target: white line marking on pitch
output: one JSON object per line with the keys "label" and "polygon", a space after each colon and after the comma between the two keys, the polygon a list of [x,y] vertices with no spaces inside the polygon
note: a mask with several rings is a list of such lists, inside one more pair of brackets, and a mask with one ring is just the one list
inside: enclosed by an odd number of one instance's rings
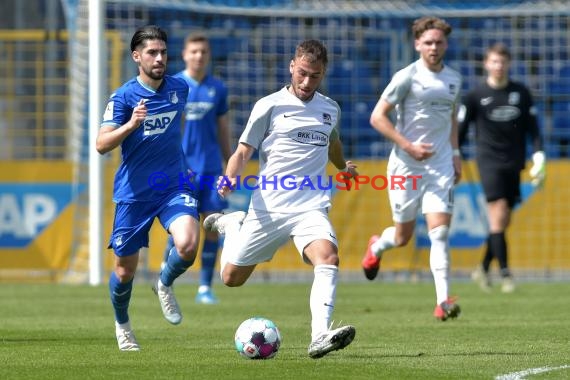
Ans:
{"label": "white line marking on pitch", "polygon": [[524,380],[527,375],[531,375],[543,373],[562,369],[566,369],[570,368],[570,365],[563,365],[556,367],[545,367],[533,368],[525,370],[497,376],[496,375],[495,380]]}

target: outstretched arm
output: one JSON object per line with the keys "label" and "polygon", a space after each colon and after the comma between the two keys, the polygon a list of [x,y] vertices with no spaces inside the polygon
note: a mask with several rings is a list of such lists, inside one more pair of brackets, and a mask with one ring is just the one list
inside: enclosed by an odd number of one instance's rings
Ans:
{"label": "outstretched arm", "polygon": [[346,161],[344,155],[341,141],[338,138],[331,141],[329,147],[328,155],[329,159],[338,170],[347,172],[354,176],[358,175],[356,170],[357,166],[351,161]]}
{"label": "outstretched arm", "polygon": [[218,193],[223,197],[231,193],[235,188],[237,184],[237,178],[243,171],[247,163],[251,158],[255,150],[252,146],[244,143],[239,143],[237,148],[228,161],[225,175],[220,177],[218,181]]}

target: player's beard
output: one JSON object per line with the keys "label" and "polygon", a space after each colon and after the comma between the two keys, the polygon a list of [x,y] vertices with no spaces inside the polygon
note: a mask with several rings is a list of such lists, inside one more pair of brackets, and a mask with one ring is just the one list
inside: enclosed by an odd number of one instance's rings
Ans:
{"label": "player's beard", "polygon": [[159,80],[163,79],[164,75],[165,75],[166,69],[164,66],[161,67],[162,71],[156,72],[155,72],[152,70],[157,68],[152,68],[149,70],[144,70],[146,75],[150,78],[154,80]]}
{"label": "player's beard", "polygon": [[293,89],[293,91],[296,97],[302,101],[307,101],[311,99],[314,95],[315,90],[311,91],[303,91],[299,88],[301,87],[296,87],[293,85],[291,85]]}

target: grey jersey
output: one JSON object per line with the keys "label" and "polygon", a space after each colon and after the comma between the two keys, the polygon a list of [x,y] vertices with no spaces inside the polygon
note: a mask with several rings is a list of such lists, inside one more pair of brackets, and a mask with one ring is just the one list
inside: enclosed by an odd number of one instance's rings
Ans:
{"label": "grey jersey", "polygon": [[240,138],[240,143],[245,143],[259,150],[259,187],[254,190],[250,205],[252,209],[280,212],[295,212],[326,208],[330,206],[331,183],[326,175],[326,168],[328,161],[328,149],[330,141],[338,138],[338,124],[340,120],[340,108],[335,101],[317,92],[310,101],[303,102],[292,94],[285,87],[279,91],[260,99],[253,108],[245,129]]}
{"label": "grey jersey", "polygon": [[426,68],[420,59],[396,73],[384,91],[381,97],[396,107],[397,119],[395,127],[406,139],[413,143],[432,143],[435,154],[424,162],[420,162],[411,157],[397,146],[395,146],[391,156],[395,157],[407,165],[419,167],[430,166],[452,165],[452,149],[450,141],[450,137],[452,122],[459,101],[462,82],[461,75],[456,71],[446,66],[439,72],[433,72]]}

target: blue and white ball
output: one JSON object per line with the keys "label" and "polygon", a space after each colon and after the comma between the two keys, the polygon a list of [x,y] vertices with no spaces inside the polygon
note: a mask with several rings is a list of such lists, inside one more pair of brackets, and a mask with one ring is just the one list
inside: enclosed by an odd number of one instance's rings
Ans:
{"label": "blue and white ball", "polygon": [[275,323],[268,319],[261,317],[252,317],[242,322],[236,331],[234,340],[236,349],[240,355],[249,359],[269,359],[274,357],[278,352],[281,342],[281,335]]}

